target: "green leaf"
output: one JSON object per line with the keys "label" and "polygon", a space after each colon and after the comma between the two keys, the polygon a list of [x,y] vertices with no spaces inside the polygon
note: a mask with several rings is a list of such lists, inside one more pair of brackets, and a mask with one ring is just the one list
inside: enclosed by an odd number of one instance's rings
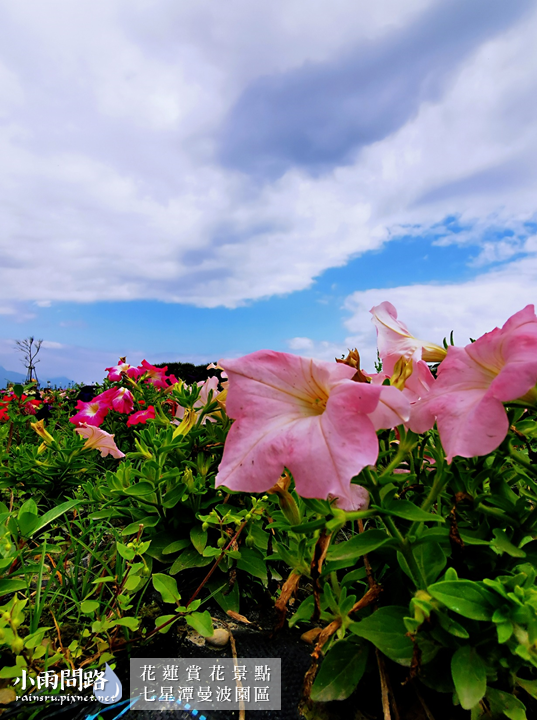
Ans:
{"label": "green leaf", "polygon": [[174,562],[170,569],[170,574],[174,575],[186,569],[197,567],[204,567],[212,562],[212,558],[201,556],[194,548],[190,548],[181,553],[181,554]]}
{"label": "green leaf", "polygon": [[159,592],[164,602],[169,603],[174,603],[179,602],[181,597],[177,587],[177,581],[173,578],[167,575],[159,573],[155,573],[152,577],[153,586],[157,592]]}
{"label": "green leaf", "polygon": [[122,530],[122,535],[138,534],[139,529],[139,525],[143,524],[145,528],[155,527],[159,522],[159,516],[155,514],[147,516],[130,524]]}
{"label": "green leaf", "polygon": [[[42,641],[45,635],[48,630],[53,629],[50,627],[44,627],[46,628],[41,628],[37,631],[29,635],[24,638],[24,644],[26,648],[31,649],[35,649]],[[35,658],[35,652],[34,655]]]}
{"label": "green leaf", "polygon": [[163,496],[162,500],[162,504],[164,508],[171,509],[178,504],[185,493],[185,486],[180,486],[168,492]]}
{"label": "green leaf", "polygon": [[116,544],[117,550],[120,556],[124,558],[125,560],[129,561],[133,560],[136,554],[134,548],[128,548],[127,546],[117,542]]}
{"label": "green leaf", "polygon": [[194,612],[186,616],[186,622],[201,635],[205,637],[211,637],[214,633],[214,629],[210,613],[207,611],[202,612]]}
{"label": "green leaf", "polygon": [[134,590],[139,586],[143,579],[137,576],[133,576],[131,571],[131,573],[127,579],[124,584],[124,589],[130,592]]}
{"label": "green leaf", "polygon": [[140,623],[139,619],[132,617],[124,617],[115,621],[115,625],[124,626],[135,632],[138,628]]}
{"label": "green leaf", "polygon": [[240,608],[240,594],[238,581],[235,581],[232,589],[228,593],[226,581],[223,585],[221,581],[214,581],[208,584],[210,591],[214,593],[214,599],[226,614],[230,609],[235,612],[239,612]]}
{"label": "green leaf", "polygon": [[202,554],[207,542],[207,532],[202,530],[201,525],[197,525],[191,528],[190,534],[190,538],[193,545],[198,552]]}
{"label": "green leaf", "polygon": [[[179,615],[170,614],[172,615],[166,615],[160,616],[155,619],[155,626],[156,628],[173,619],[179,619]],[[173,626],[171,622],[163,628],[158,631],[159,633],[164,634],[168,632]]]}
{"label": "green leaf", "polygon": [[175,541],[166,546],[162,551],[162,555],[166,555],[171,554],[175,552],[178,552],[190,546],[190,540],[187,538],[183,538],[183,539]]}
{"label": "green leaf", "polygon": [[251,526],[250,533],[253,537],[255,542],[255,546],[259,549],[266,552],[268,548],[269,535],[258,523],[253,523]]}
{"label": "green leaf", "polygon": [[459,534],[464,544],[469,545],[490,545],[490,542],[488,540],[471,535],[466,532],[460,531]]}
{"label": "green leaf", "polygon": [[316,702],[327,702],[337,700],[344,700],[350,696],[358,684],[365,670],[368,656],[368,645],[364,643],[357,644],[346,640],[341,640],[332,647],[324,659],[311,690],[311,699]]}
{"label": "green leaf", "polygon": [[34,515],[38,515],[38,509],[36,504],[33,499],[29,499],[23,503],[19,510],[18,514],[18,518],[20,518],[22,514],[26,513],[30,513]]}
{"label": "green leaf", "polygon": [[15,384],[13,387],[13,392],[16,396],[19,400],[22,396],[24,392],[24,387],[20,384]]}
{"label": "green leaf", "polygon": [[216,557],[222,554],[222,549],[217,547],[215,547],[217,548],[210,546],[204,548],[202,555],[205,557],[210,558]]}
{"label": "green leaf", "polygon": [[483,661],[475,650],[469,645],[465,645],[457,650],[452,657],[451,666],[451,672],[456,691],[462,707],[467,710],[472,709],[484,697],[486,690],[486,668]]}
{"label": "green leaf", "polygon": [[122,513],[116,509],[107,509],[109,510],[104,510],[93,513],[89,516],[90,520],[97,520],[115,518],[123,517],[123,513]]}
{"label": "green leaf", "polygon": [[123,491],[126,495],[135,496],[141,496],[156,492],[152,483],[146,481],[142,481],[138,483],[127,488],[124,488]]}
{"label": "green leaf", "polygon": [[312,616],[315,609],[315,603],[313,595],[310,595],[304,599],[294,614],[289,621],[289,627],[293,627],[297,623],[301,621],[310,621]]}
{"label": "green leaf", "polygon": [[413,547],[412,551],[418,566],[422,572],[427,584],[434,582],[440,574],[446,565],[447,559],[439,543],[433,542],[426,542]]}
{"label": "green leaf", "polygon": [[486,696],[490,703],[492,712],[499,715],[501,713],[511,720],[527,720],[525,705],[520,700],[510,693],[491,688],[487,688]]}
{"label": "green leaf", "polygon": [[21,535],[26,538],[30,537],[33,530],[38,526],[40,518],[35,514],[28,512],[20,513],[19,512],[18,523]]}
{"label": "green leaf", "polygon": [[522,687],[529,695],[535,699],[537,699],[537,680],[529,680],[516,677],[516,683]]}
{"label": "green leaf", "polygon": [[442,581],[429,586],[428,591],[434,598],[442,603],[449,609],[469,619],[487,621],[491,620],[494,609],[494,596],[476,583],[472,581],[463,579],[455,581]]}
{"label": "green leaf", "polygon": [[22,579],[4,579],[0,581],[0,597],[9,593],[16,592],[20,590],[26,590],[27,586],[26,582]]}
{"label": "green leaf", "polygon": [[514,628],[511,622],[507,621],[502,623],[497,624],[496,628],[498,637],[498,643],[502,644],[506,642],[510,639],[514,632]]}
{"label": "green leaf", "polygon": [[326,523],[326,519],[322,518],[320,519],[311,521],[297,525],[292,526],[291,525],[289,529],[293,532],[299,534],[308,534],[316,530],[324,527]]}
{"label": "green leaf", "polygon": [[92,614],[99,608],[100,604],[98,601],[92,600],[86,600],[81,603],[80,607],[81,611],[85,614]]}
{"label": "green leaf", "polygon": [[262,555],[256,550],[252,548],[241,548],[241,557],[237,562],[237,567],[255,577],[265,580],[267,579],[267,569]]}
{"label": "green leaf", "polygon": [[491,542],[491,546],[503,553],[504,552],[513,557],[526,557],[526,553],[512,544],[504,530],[496,528],[492,531],[496,539]]}
{"label": "green leaf", "polygon": [[443,517],[426,512],[422,510],[409,500],[393,500],[387,508],[372,506],[372,508],[386,514],[402,518],[406,520],[424,522],[430,521],[443,523],[445,521]]}
{"label": "green leaf", "polygon": [[39,522],[37,526],[32,529],[28,537],[31,537],[41,530],[47,525],[55,520],[63,514],[67,512],[83,502],[80,500],[71,500],[61,504],[47,512],[39,518]]}
{"label": "green leaf", "polygon": [[382,652],[388,657],[403,666],[410,667],[413,654],[413,644],[411,639],[406,636],[406,629],[403,618],[408,614],[408,608],[397,606],[386,606],[378,609],[369,616],[358,622],[351,623],[349,628],[353,633],[370,641]]}
{"label": "green leaf", "polygon": [[465,639],[469,638],[469,633],[464,627],[454,620],[446,613],[440,610],[436,610],[437,616],[440,622],[441,627],[447,632],[456,637],[460,638]]}
{"label": "green leaf", "polygon": [[328,549],[326,557],[327,561],[332,561],[347,560],[351,562],[364,555],[373,551],[383,545],[391,539],[384,531],[372,529],[359,534],[348,540],[332,546]]}

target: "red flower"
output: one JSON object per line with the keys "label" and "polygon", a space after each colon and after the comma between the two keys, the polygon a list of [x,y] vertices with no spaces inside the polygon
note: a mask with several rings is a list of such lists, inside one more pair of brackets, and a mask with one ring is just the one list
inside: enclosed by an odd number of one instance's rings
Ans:
{"label": "red flower", "polygon": [[145,424],[149,420],[155,418],[155,410],[154,406],[149,405],[147,409],[141,410],[130,415],[127,421],[127,426],[130,426],[141,423]]}

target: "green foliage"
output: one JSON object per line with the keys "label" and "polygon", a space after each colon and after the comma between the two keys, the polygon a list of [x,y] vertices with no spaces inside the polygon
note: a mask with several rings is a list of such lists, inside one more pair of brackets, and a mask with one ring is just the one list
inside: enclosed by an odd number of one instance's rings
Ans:
{"label": "green foliage", "polygon": [[[231,423],[213,397],[200,408],[200,387],[177,384],[163,391],[143,382],[126,381],[140,408],[154,405],[156,420],[128,427],[122,414],[110,411],[103,424],[126,457],[120,460],[86,448],[68,418],[74,414],[74,401],[58,392],[46,428],[52,440],[37,433],[24,398],[31,388],[17,388],[0,425],[0,625],[1,677],[6,679],[88,661],[96,666],[112,660],[128,644],[143,652],[144,642],[177,626],[190,626],[206,638],[214,632],[211,615],[216,606],[239,613],[242,598],[278,597],[286,577],[300,578],[298,599],[288,624],[305,629],[313,623],[329,629],[311,696],[316,703],[342,700],[363,688],[377,652],[393,667],[439,694],[448,693],[473,718],[503,716],[518,720],[535,713],[537,695],[537,424],[533,411],[509,410],[510,433],[503,444],[489,456],[470,459],[457,458],[448,465],[435,430],[419,436],[401,429],[379,432],[379,462],[354,479],[370,491],[369,509],[346,513],[325,500],[299,498],[291,484],[286,495],[254,496],[215,488],[215,478]],[[193,411],[192,422],[179,428],[172,421],[179,406]],[[105,381],[98,392],[123,384]]]}

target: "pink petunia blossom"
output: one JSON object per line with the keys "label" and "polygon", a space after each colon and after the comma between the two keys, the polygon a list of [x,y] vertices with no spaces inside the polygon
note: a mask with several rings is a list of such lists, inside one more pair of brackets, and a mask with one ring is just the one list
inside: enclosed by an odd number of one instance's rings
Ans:
{"label": "pink petunia blossom", "polygon": [[401,357],[418,361],[422,359],[428,362],[439,362],[445,358],[446,350],[435,344],[420,340],[411,335],[406,326],[398,319],[395,307],[390,303],[386,301],[370,309],[373,316],[372,321],[376,327],[377,333],[378,350],[383,364],[383,369],[388,375],[392,374],[396,363]]}
{"label": "pink petunia blossom", "polygon": [[110,408],[110,404],[108,399],[99,399],[95,398],[89,402],[77,401],[76,409],[80,411],[69,419],[70,422],[79,426],[85,423],[97,427],[101,424],[108,413]]}
{"label": "pink petunia blossom", "polygon": [[165,389],[168,385],[166,376],[167,366],[163,368],[158,368],[150,364],[144,359],[138,369],[141,374],[146,374],[146,384],[151,384],[155,387]]}
{"label": "pink petunia blossom", "polygon": [[109,367],[104,369],[108,372],[108,380],[113,381],[120,381],[124,372],[127,376],[135,380],[141,373],[137,368],[131,366],[125,362],[120,362],[117,366]]}
{"label": "pink petunia blossom", "polygon": [[116,366],[104,368],[108,373],[108,380],[113,381],[120,381],[122,377],[122,373],[127,373],[127,372],[131,366],[127,363],[120,363]]}
{"label": "pink petunia blossom", "polygon": [[79,427],[74,430],[81,436],[87,438],[86,442],[82,449],[99,449],[102,457],[106,457],[110,453],[116,460],[126,456],[118,449],[114,440],[114,435],[106,432],[97,427],[84,423]]}
{"label": "pink petunia blossom", "polygon": [[155,410],[154,406],[150,405],[146,409],[138,411],[129,416],[127,420],[127,426],[130,426],[141,423],[145,424],[147,421],[155,418]]}
{"label": "pink petunia blossom", "polygon": [[351,484],[347,495],[343,497],[335,497],[334,506],[342,510],[349,512],[366,510],[369,506],[370,499],[368,491],[364,487],[355,484]]}
{"label": "pink petunia blossom", "polygon": [[111,398],[112,409],[120,413],[124,413],[128,414],[132,412],[134,405],[134,398],[130,390],[123,387],[113,389],[115,393]]}
{"label": "pink petunia blossom", "polygon": [[446,452],[448,463],[454,456],[471,457],[487,454],[497,448],[506,436],[509,426],[507,415],[503,403],[517,401],[533,404],[537,402],[537,319],[533,305],[528,305],[509,319],[501,329],[497,328],[463,348],[449,347],[446,359],[439,366],[436,380],[432,388],[414,407],[410,424],[412,431],[420,433],[431,427],[436,420],[442,444]]}
{"label": "pink petunia blossom", "polygon": [[378,455],[378,441],[374,426],[391,427],[409,419],[408,401],[398,389],[351,381],[356,369],[343,364],[329,363],[277,352],[262,350],[236,360],[220,360],[229,377],[227,404],[228,415],[235,420],[227,437],[216,483],[232,489],[250,492],[263,492],[274,486],[286,465],[293,475],[297,491],[303,497],[326,498],[330,493],[351,504],[354,500],[349,481],[365,467],[375,463]]}
{"label": "pink petunia blossom", "polygon": [[[410,404],[410,417],[409,421],[402,423],[408,428],[412,421],[412,415],[414,407],[419,400],[427,395],[434,383],[435,379],[425,361],[421,360],[410,365],[411,373],[401,384],[396,384],[392,391],[399,389]],[[382,385],[386,379],[394,380],[394,375],[390,378],[386,373],[382,372],[377,374],[366,375],[374,385]],[[430,426],[424,429],[423,431],[431,428],[434,424],[434,418]],[[376,429],[381,429],[377,422]]]}

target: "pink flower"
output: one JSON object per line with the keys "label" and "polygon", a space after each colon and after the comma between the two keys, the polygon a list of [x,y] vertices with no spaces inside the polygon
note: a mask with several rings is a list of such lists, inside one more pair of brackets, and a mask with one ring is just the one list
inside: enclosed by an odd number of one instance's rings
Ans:
{"label": "pink flower", "polygon": [[235,419],[227,438],[216,484],[248,492],[263,492],[274,486],[286,465],[293,475],[298,493],[304,497],[325,498],[330,494],[346,499],[351,504],[354,500],[349,481],[366,466],[375,464],[378,454],[378,441],[374,427],[389,427],[409,419],[408,402],[397,389],[352,381],[355,369],[343,364],[328,363],[277,352],[262,350],[236,360],[219,361],[229,375],[227,410],[230,417]]}
{"label": "pink flower", "polygon": [[[208,404],[208,397],[211,390],[213,393],[213,398],[214,400],[218,392],[218,386],[219,382],[217,377],[211,377],[204,381],[197,382],[197,386],[201,388],[199,398],[194,404],[194,408],[201,408]],[[183,419],[185,411],[185,408],[179,405],[175,414],[175,418]],[[204,416],[202,420],[202,424],[206,424],[207,416]]]}
{"label": "pink flower", "polygon": [[370,500],[368,491],[364,487],[355,484],[351,484],[347,495],[343,497],[335,497],[334,506],[342,510],[349,512],[367,510]]}
{"label": "pink flower", "polygon": [[127,426],[130,426],[141,423],[145,424],[147,421],[155,418],[155,410],[154,406],[150,405],[146,409],[138,411],[129,416],[127,420]]}
{"label": "pink flower", "polygon": [[406,380],[402,391],[411,403],[411,405],[427,395],[435,383],[435,379],[425,361],[421,360],[413,364],[413,368],[410,377]]}
{"label": "pink flower", "polygon": [[120,381],[122,378],[122,373],[126,373],[128,377],[135,379],[141,374],[137,368],[131,367],[128,363],[124,362],[120,362],[117,366],[110,367],[105,369],[108,373],[108,380],[113,381]]}
{"label": "pink flower", "polygon": [[76,409],[80,411],[68,420],[75,425],[87,424],[94,426],[99,426],[109,412],[110,406],[108,399],[102,399],[95,398],[89,402],[77,401]]}
{"label": "pink flower", "polygon": [[111,398],[112,409],[120,413],[131,413],[134,406],[134,398],[130,390],[121,386],[120,388],[114,389],[115,394]]}
{"label": "pink flower", "polygon": [[[398,387],[410,404],[410,417],[409,421],[404,423],[407,428],[412,424],[412,416],[414,408],[418,400],[427,394],[435,381],[429,367],[425,361],[420,360],[410,366],[411,361],[409,361],[410,376],[405,378],[404,373],[400,377],[400,384],[395,377],[395,373],[391,378],[383,372],[377,374],[367,375],[373,384],[380,385],[389,378],[395,385],[390,392],[394,398],[399,397],[394,392]],[[434,418],[429,428],[423,428],[422,432],[431,428],[434,424]],[[380,429],[381,426],[376,423],[376,429]],[[386,395],[383,402],[387,402]],[[385,423],[382,427],[389,427]],[[397,425],[393,421],[392,426]]]}
{"label": "pink flower", "polygon": [[110,367],[104,369],[108,372],[108,380],[113,381],[117,381],[121,380],[122,374],[127,372],[131,366],[126,363],[120,363],[116,366]]}
{"label": "pink flower", "polygon": [[141,374],[145,374],[147,378],[146,380],[146,384],[151,384],[158,388],[167,388],[167,380],[166,376],[167,366],[163,368],[157,368],[151,365],[144,359],[138,369]]}
{"label": "pink flower", "polygon": [[370,311],[373,315],[372,321],[377,329],[378,351],[383,363],[383,371],[389,375],[393,373],[395,363],[402,357],[416,361],[422,359],[428,362],[438,362],[444,359],[447,351],[437,345],[420,340],[411,335],[407,328],[397,317],[397,311],[391,303],[386,301],[374,307]]}
{"label": "pink flower", "polygon": [[500,445],[509,430],[508,418],[503,403],[514,401],[535,404],[537,397],[535,386],[537,382],[537,320],[533,305],[528,305],[509,319],[501,329],[497,328],[463,348],[449,347],[446,358],[439,367],[436,381],[430,391],[415,406],[410,425],[411,429],[419,433],[432,426],[435,419],[448,462],[455,456],[470,457],[488,454]]}
{"label": "pink flower", "polygon": [[117,447],[114,440],[114,435],[106,432],[96,427],[83,423],[80,427],[74,430],[81,436],[87,438],[86,442],[82,449],[99,449],[103,458],[110,454],[115,458],[119,459],[126,456]]}

